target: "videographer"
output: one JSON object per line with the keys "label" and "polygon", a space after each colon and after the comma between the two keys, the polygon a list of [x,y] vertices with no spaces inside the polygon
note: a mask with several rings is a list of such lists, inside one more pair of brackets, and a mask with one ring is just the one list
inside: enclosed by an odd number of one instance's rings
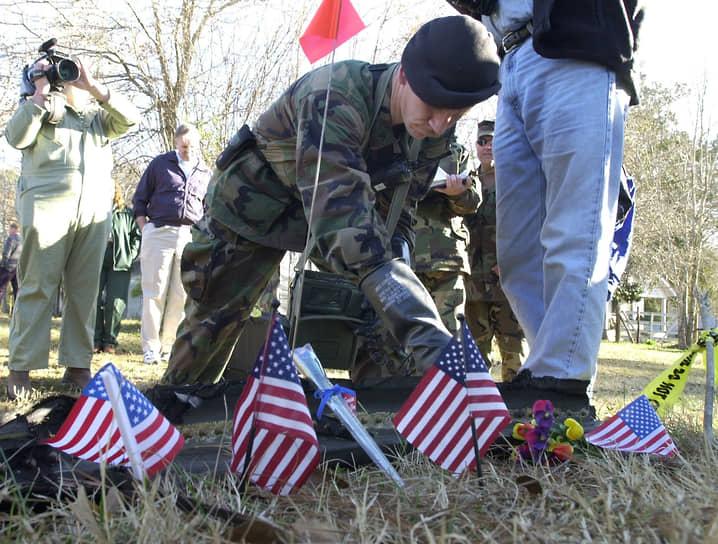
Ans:
{"label": "videographer", "polygon": [[30,391],[29,370],[47,368],[50,345],[50,329],[53,300],[62,280],[64,287],[63,315],[57,360],[67,368],[63,380],[83,388],[89,380],[95,318],[95,302],[103,256],[109,233],[114,187],[111,179],[112,159],[110,141],[126,133],[139,119],[138,111],[127,100],[98,81],[88,72],[80,59],[55,53],[52,39],[41,46],[42,57],[24,70],[21,90],[23,97],[4,131],[8,144],[22,151],[22,166],[17,188],[17,206],[24,246],[18,265],[20,287],[10,326],[8,395],[13,398],[22,391]]}

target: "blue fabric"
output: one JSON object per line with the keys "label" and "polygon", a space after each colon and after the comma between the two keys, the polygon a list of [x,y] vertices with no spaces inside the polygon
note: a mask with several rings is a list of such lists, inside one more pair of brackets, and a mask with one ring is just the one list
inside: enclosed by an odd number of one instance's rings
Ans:
{"label": "blue fabric", "polygon": [[322,418],[324,408],[328,400],[330,399],[332,395],[339,394],[347,394],[352,396],[356,396],[356,392],[352,390],[338,385],[334,385],[331,389],[319,390],[314,392],[314,397],[318,399],[321,397],[321,401],[317,411],[317,415],[318,419]]}
{"label": "blue fabric", "polygon": [[611,247],[611,255],[609,265],[608,292],[608,302],[612,298],[620,282],[621,277],[625,271],[630,253],[632,242],[635,194],[635,183],[632,177],[623,168],[622,172],[622,176],[630,201],[623,204],[628,207],[623,210],[619,200],[619,206],[614,236]]}
{"label": "blue fabric", "polygon": [[523,367],[537,377],[549,376],[561,379],[591,380],[594,376],[604,322],[610,252],[614,232],[623,150],[624,122],[629,100],[628,95],[617,87],[614,73],[596,64],[568,59],[549,59],[539,56],[528,41],[504,57],[501,69],[502,90],[499,95],[493,150],[496,164],[497,208],[497,254],[503,289],[526,335],[531,351]]}

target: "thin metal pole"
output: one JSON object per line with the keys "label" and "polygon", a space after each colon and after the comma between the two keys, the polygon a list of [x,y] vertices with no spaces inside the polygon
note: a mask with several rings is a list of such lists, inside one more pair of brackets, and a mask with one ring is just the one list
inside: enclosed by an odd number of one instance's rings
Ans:
{"label": "thin metal pole", "polygon": [[[476,463],[476,471],[480,485],[483,485],[482,478],[483,475],[481,461],[480,450],[477,437],[476,424],[474,418],[470,412],[469,415],[474,452]],[[460,314],[456,317],[459,323],[459,330],[457,334],[461,348],[462,359],[464,364],[464,368],[467,369],[466,352],[464,334],[463,335],[464,328],[463,326],[465,318],[464,314]]]}
{"label": "thin metal pole", "polygon": [[[338,44],[338,30],[341,13],[342,2],[340,3],[334,34],[334,45],[329,66],[329,76],[327,85],[317,158],[317,164],[309,212],[307,234],[305,242],[305,248],[299,262],[300,270],[298,270],[296,292],[296,305],[290,309],[291,317],[290,327],[291,331],[290,346],[291,352],[295,349],[300,318],[305,269],[312,249],[309,245],[313,244],[312,227],[314,218],[315,204],[318,187],[328,113],[328,109],[331,93],[336,48]],[[300,198],[303,198],[300,190]]]}
{"label": "thin metal pole", "polygon": [[709,334],[706,338],[705,354],[706,368],[706,387],[704,413],[704,431],[706,451],[709,456],[712,452],[713,436],[713,413],[715,394],[715,370],[714,347],[714,338]]}

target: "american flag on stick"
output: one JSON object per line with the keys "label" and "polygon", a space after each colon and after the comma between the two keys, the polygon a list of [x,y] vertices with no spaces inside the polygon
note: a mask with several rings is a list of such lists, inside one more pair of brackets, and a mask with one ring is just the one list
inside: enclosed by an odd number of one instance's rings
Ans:
{"label": "american flag on stick", "polygon": [[678,450],[656,413],[646,395],[642,395],[591,432],[586,434],[585,438],[590,443],[605,449],[614,449],[627,452],[642,453],[652,453],[665,456],[674,456]]}
{"label": "american flag on stick", "polygon": [[260,352],[235,409],[232,443],[233,456],[230,466],[231,471],[238,472],[251,481],[275,494],[285,495],[300,487],[319,463],[320,455],[318,442],[304,393],[291,354],[287,338],[275,313],[272,320],[270,336]]}
{"label": "american flag on stick", "polygon": [[469,412],[475,423],[476,438],[481,458],[485,454],[505,427],[511,423],[511,416],[485,363],[465,321],[463,319],[461,331],[463,338],[464,358],[466,365],[466,383],[468,394]]}
{"label": "american flag on stick", "polygon": [[398,431],[417,449],[429,457],[433,462],[457,476],[467,468],[473,469],[477,462],[473,446],[473,439],[469,416],[469,399],[465,380],[466,374],[460,344],[456,338],[452,338],[444,349],[439,358],[426,373],[392,422]]}
{"label": "american flag on stick", "polygon": [[184,444],[183,437],[155,407],[111,362],[98,371],[82,392],[56,436],[44,442],[70,455],[90,461],[129,466],[138,480],[146,474],[150,478],[173,460]]}

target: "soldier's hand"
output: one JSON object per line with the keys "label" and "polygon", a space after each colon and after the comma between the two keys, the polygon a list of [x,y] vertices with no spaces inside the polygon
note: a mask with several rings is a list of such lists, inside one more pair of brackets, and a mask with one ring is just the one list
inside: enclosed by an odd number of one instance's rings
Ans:
{"label": "soldier's hand", "polygon": [[469,184],[468,180],[460,175],[447,175],[446,180],[446,187],[438,187],[434,189],[448,196],[456,196],[462,194],[469,188]]}

